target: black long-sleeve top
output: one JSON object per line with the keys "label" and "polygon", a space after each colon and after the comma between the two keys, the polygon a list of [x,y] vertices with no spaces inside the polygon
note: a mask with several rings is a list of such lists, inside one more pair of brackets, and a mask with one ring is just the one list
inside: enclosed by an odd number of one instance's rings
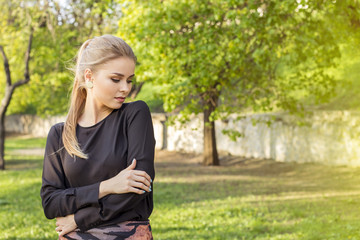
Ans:
{"label": "black long-sleeve top", "polygon": [[82,232],[94,227],[113,224],[131,220],[147,220],[153,209],[153,192],[146,192],[142,194],[131,193],[119,194],[111,194],[99,199],[99,188],[100,182],[113,177],[130,165],[133,159],[137,159],[136,170],[146,171],[153,181],[155,176],[154,165],[154,153],[155,141],[151,116],[148,106],[142,100],[131,103],[124,103],[120,109],[114,109],[105,119],[90,127],[77,126],[76,133],[81,149],[88,154],[88,160],[70,156],[63,146],[62,135],[64,123],[55,124],[49,131],[45,152],[41,192],[42,203],[46,218],[50,219],[75,214],[75,221]]}

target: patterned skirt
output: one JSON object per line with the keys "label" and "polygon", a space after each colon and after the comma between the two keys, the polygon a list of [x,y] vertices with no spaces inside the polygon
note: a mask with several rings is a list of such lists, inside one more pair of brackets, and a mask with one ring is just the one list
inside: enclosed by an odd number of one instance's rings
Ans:
{"label": "patterned skirt", "polygon": [[65,235],[64,238],[72,240],[98,240],[96,239],[105,240],[153,240],[151,228],[149,221],[127,221],[121,223],[109,226],[99,227],[90,229],[84,232],[81,232],[77,229],[74,231]]}

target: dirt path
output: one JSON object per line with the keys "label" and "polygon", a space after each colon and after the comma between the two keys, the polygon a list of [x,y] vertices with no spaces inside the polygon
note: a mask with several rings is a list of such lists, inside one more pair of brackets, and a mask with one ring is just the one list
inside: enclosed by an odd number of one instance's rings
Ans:
{"label": "dirt path", "polygon": [[12,151],[12,154],[17,155],[18,153],[18,155],[35,156],[43,156],[45,151],[43,148],[32,148],[30,149],[17,149]]}

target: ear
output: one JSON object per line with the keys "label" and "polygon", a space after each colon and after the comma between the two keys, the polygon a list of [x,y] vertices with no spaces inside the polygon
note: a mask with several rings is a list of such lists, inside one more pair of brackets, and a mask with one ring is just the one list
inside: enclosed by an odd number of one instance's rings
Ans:
{"label": "ear", "polygon": [[89,68],[85,69],[84,74],[84,76],[85,82],[90,81],[91,81],[92,77],[92,75],[93,75],[91,70]]}

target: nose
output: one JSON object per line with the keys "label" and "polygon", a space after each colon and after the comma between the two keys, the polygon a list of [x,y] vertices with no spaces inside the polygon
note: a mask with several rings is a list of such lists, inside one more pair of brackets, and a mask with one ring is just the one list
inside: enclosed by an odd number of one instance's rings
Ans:
{"label": "nose", "polygon": [[119,91],[125,93],[129,93],[131,89],[131,84],[128,83],[127,80],[123,80],[119,82]]}

